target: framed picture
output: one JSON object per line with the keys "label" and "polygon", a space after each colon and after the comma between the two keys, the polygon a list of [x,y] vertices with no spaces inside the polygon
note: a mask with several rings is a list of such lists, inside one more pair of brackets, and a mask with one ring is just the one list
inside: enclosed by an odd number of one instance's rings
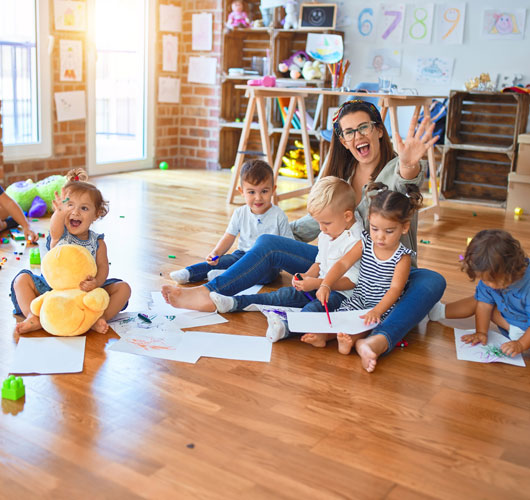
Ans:
{"label": "framed picture", "polygon": [[299,29],[319,30],[335,29],[337,6],[334,4],[316,3],[301,4],[299,23]]}

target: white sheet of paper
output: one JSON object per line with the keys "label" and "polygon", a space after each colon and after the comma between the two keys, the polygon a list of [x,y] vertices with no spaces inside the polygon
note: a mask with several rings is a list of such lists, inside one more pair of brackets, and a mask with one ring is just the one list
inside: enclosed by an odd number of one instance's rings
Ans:
{"label": "white sheet of paper", "polygon": [[159,30],[169,32],[180,32],[182,29],[182,8],[177,6],[161,4],[159,12]]}
{"label": "white sheet of paper", "polygon": [[158,98],[158,102],[163,103],[180,103],[180,79],[176,78],[168,77],[164,77],[162,75],[159,79]]}
{"label": "white sheet of paper", "polygon": [[214,57],[192,57],[189,58],[188,71],[188,82],[214,85],[216,83],[217,69],[217,59]]}
{"label": "white sheet of paper", "polygon": [[259,304],[252,304],[246,307],[244,311],[255,311],[260,312],[266,316],[270,313],[275,313],[281,315],[285,319],[287,319],[287,312],[300,312],[301,308],[290,307],[286,306],[275,306]]}
{"label": "white sheet of paper", "polygon": [[212,29],[213,15],[210,13],[202,13],[200,14],[192,14],[192,50],[205,51],[212,51]]}
{"label": "white sheet of paper", "polygon": [[54,13],[55,29],[65,31],[84,31],[86,28],[86,3],[83,1],[59,0],[54,0]]}
{"label": "white sheet of paper", "polygon": [[13,365],[10,372],[15,374],[34,373],[44,374],[71,373],[81,372],[83,368],[86,338],[84,335],[79,337],[54,337],[32,338],[21,337],[16,348],[15,352]]}
{"label": "white sheet of paper", "polygon": [[358,317],[364,314],[371,309],[365,310],[330,312],[330,316],[332,324],[330,327],[326,313],[308,312],[287,312],[288,325],[291,332],[316,333],[341,333],[354,334],[363,332],[373,329],[378,324],[364,325],[364,320]]}
{"label": "white sheet of paper", "polygon": [[69,92],[57,92],[54,94],[56,106],[57,118],[58,122],[82,119],[86,119],[85,96],[85,91],[71,91]]}
{"label": "white sheet of paper", "polygon": [[508,342],[509,340],[501,334],[493,331],[488,331],[488,344],[485,346],[481,344],[473,346],[465,343],[460,339],[463,335],[475,333],[475,330],[462,330],[454,328],[457,359],[476,362],[485,363],[499,362],[523,367],[526,366],[521,354],[511,357],[504,355],[500,349],[501,344]]}
{"label": "white sheet of paper", "polygon": [[236,294],[237,295],[251,295],[259,293],[259,292],[263,287],[263,285],[255,285],[251,287]]}
{"label": "white sheet of paper", "polygon": [[228,359],[264,362],[270,362],[272,347],[272,343],[265,337],[246,336],[203,332],[186,332],[183,342],[190,351],[200,352],[201,356]]}
{"label": "white sheet of paper", "polygon": [[466,2],[454,2],[438,5],[437,6],[437,15],[436,19],[437,29],[437,42],[441,44],[462,44],[464,31],[466,10]]}
{"label": "white sheet of paper", "polygon": [[177,72],[178,46],[178,36],[167,34],[162,37],[163,41],[162,45],[163,51],[163,71],[173,72]]}
{"label": "white sheet of paper", "polygon": [[83,53],[83,46],[82,41],[74,40],[66,40],[62,39],[60,42],[60,81],[82,81]]}

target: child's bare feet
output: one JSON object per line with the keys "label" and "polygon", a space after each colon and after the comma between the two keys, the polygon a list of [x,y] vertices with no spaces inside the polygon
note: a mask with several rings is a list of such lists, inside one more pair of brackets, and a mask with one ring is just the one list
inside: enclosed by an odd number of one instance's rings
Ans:
{"label": "child's bare feet", "polygon": [[31,332],[42,328],[39,317],[36,316],[30,313],[27,318],[23,321],[16,324],[15,328],[15,332],[19,334]]}
{"label": "child's bare feet", "polygon": [[338,349],[339,353],[346,355],[350,354],[351,351],[353,346],[353,339],[351,335],[342,333],[338,333],[337,335]]}
{"label": "child's bare feet", "polygon": [[360,339],[355,343],[355,347],[357,352],[361,358],[362,365],[364,369],[368,372],[374,372],[377,362],[378,354],[372,349],[371,340],[375,337],[370,337],[365,339]]}
{"label": "child's bare feet", "polygon": [[174,307],[179,308],[184,308],[207,312],[212,312],[216,311],[216,307],[209,295],[210,293],[209,289],[203,286],[199,286],[190,288],[185,288],[169,285],[164,285],[161,290],[165,301]]}
{"label": "child's bare feet", "polygon": [[332,334],[320,334],[308,333],[303,335],[300,339],[303,342],[307,343],[316,347],[325,347],[328,341],[332,339],[335,336]]}
{"label": "child's bare feet", "polygon": [[97,332],[102,334],[106,334],[109,328],[108,324],[104,318],[100,318],[92,325],[91,329]]}

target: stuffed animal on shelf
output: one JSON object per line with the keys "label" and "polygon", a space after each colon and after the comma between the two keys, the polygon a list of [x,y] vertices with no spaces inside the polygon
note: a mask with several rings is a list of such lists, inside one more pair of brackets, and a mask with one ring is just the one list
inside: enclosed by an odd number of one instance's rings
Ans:
{"label": "stuffed animal on shelf", "polygon": [[298,6],[296,2],[292,0],[290,0],[285,3],[284,8],[286,15],[283,21],[283,29],[298,29]]}
{"label": "stuffed animal on shelf", "polygon": [[23,181],[15,182],[6,188],[6,193],[17,202],[23,211],[27,213],[29,217],[41,217],[48,212],[53,212],[53,207],[52,203],[55,191],[60,192],[62,187],[66,182],[66,177],[59,175],[52,175],[36,183],[30,179]]}
{"label": "stuffed animal on shelf", "polygon": [[77,245],[66,244],[56,246],[46,254],[42,261],[41,271],[44,277],[53,290],[36,297],[31,303],[30,308],[32,313],[39,317],[43,329],[49,333],[58,336],[75,336],[85,333],[102,315],[109,303],[109,294],[102,288],[97,288],[89,292],[83,292],[78,285],[89,276],[95,276],[97,271],[96,263],[90,252],[84,247]]}
{"label": "stuffed animal on shelf", "polygon": [[306,61],[303,66],[302,71],[302,75],[305,80],[324,79],[325,73],[325,68],[324,64],[318,61]]}
{"label": "stuffed animal on shelf", "polygon": [[246,28],[250,27],[250,20],[248,16],[247,12],[244,11],[244,5],[242,0],[234,0],[231,5],[232,11],[229,15],[228,19],[226,24],[228,28],[232,29],[237,27]]}
{"label": "stuffed animal on shelf", "polygon": [[[279,168],[279,173],[284,176],[296,178],[307,178],[307,171],[305,163],[305,158],[303,144],[301,141],[296,140],[295,143],[296,149],[290,150],[287,154],[282,157],[282,163],[286,166]],[[311,155],[312,159],[311,162],[314,175],[318,175],[319,169],[320,155],[311,149]]]}
{"label": "stuffed animal on shelf", "polygon": [[299,79],[302,75],[302,70],[305,63],[309,60],[309,56],[306,52],[302,51],[296,51],[292,56],[285,60],[280,63],[278,67],[279,72],[285,77],[289,77],[289,76],[293,79]]}

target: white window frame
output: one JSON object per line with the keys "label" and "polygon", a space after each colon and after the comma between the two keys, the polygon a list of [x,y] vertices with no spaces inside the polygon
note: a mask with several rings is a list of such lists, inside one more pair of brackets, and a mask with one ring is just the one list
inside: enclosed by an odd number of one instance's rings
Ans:
{"label": "white window frame", "polygon": [[37,25],[36,29],[37,37],[37,93],[39,124],[38,122],[40,142],[30,144],[4,145],[4,163],[34,159],[49,158],[52,153],[52,143],[51,96],[51,68],[50,47],[53,41],[49,31],[50,15],[49,0],[35,0]]}
{"label": "white window frame", "polygon": [[[144,105],[144,111],[146,115],[146,128],[144,135],[146,158],[138,160],[132,160],[98,164],[96,160],[96,92],[95,86],[96,74],[96,58],[97,54],[94,37],[89,35],[87,39],[88,48],[87,95],[87,169],[90,176],[153,168],[154,163],[155,87],[155,61],[157,0],[148,0],[146,9],[148,17],[146,29],[147,33],[145,89],[147,94]],[[94,33],[95,15],[95,0],[87,0],[88,20],[88,27],[89,33]]]}

